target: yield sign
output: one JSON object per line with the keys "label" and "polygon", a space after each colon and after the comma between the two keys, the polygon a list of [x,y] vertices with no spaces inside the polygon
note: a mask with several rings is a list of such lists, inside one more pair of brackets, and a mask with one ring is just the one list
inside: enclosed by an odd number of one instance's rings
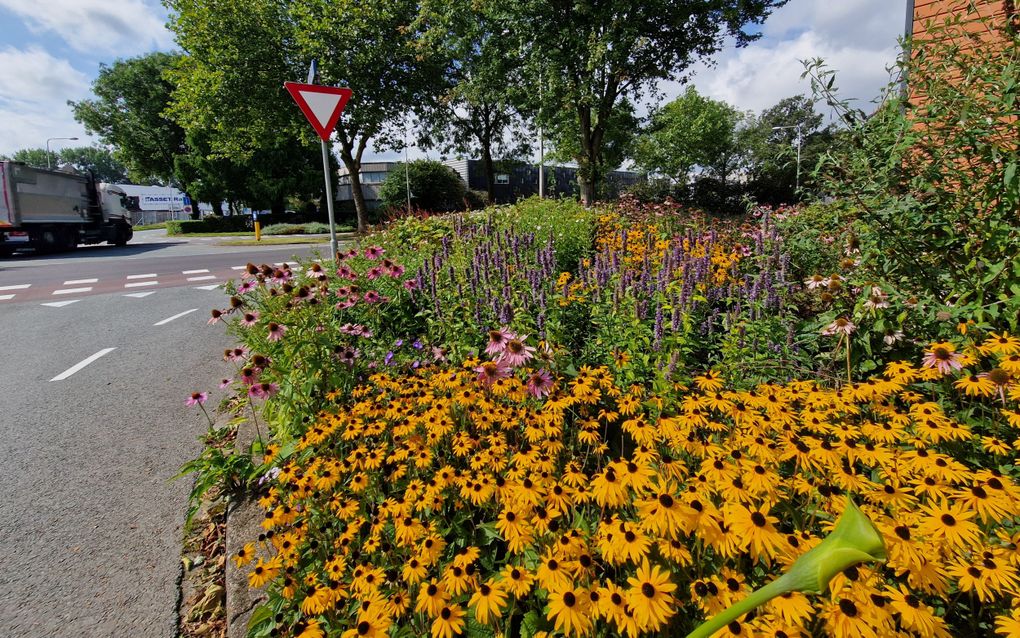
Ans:
{"label": "yield sign", "polygon": [[352,94],[350,89],[292,82],[285,82],[284,86],[301,109],[317,133],[324,141],[328,141],[343,110]]}

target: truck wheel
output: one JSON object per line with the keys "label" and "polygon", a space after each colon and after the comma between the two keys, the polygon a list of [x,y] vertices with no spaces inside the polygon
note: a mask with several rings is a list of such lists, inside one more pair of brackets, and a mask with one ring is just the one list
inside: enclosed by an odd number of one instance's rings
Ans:
{"label": "truck wheel", "polygon": [[63,234],[63,241],[62,248],[65,250],[74,250],[77,248],[79,241],[79,231],[75,228],[70,229],[66,229]]}
{"label": "truck wheel", "polygon": [[116,246],[121,247],[126,245],[133,235],[133,231],[129,228],[121,225],[117,227],[115,238],[113,242]]}
{"label": "truck wheel", "polygon": [[32,242],[37,250],[40,254],[46,254],[54,252],[60,247],[61,242],[58,236],[58,230],[51,228],[44,228],[36,233],[32,238]]}

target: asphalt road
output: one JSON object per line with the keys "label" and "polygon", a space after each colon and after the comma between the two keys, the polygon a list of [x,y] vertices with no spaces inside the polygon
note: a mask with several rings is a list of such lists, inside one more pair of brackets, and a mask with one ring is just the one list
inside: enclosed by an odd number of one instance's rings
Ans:
{"label": "asphalt road", "polygon": [[[207,326],[210,308],[224,306],[225,298],[216,285],[239,273],[230,266],[286,260],[309,247],[237,249],[215,247],[201,242],[148,243],[142,235],[140,243],[121,248],[107,247],[83,248],[71,255],[0,260],[0,295],[14,295],[0,300],[0,398],[0,473],[5,479],[0,511],[0,636],[176,636],[177,584],[180,572],[181,527],[191,480],[169,481],[180,466],[201,451],[197,438],[208,425],[197,408],[186,408],[183,401],[193,391],[211,391],[210,408],[219,401],[218,381],[232,372],[220,355],[232,342],[220,324]],[[157,281],[152,285],[125,287],[143,281]],[[191,281],[187,278],[213,275],[212,279]],[[98,281],[76,284],[65,282],[89,279]],[[90,290],[56,294],[74,288]]]}

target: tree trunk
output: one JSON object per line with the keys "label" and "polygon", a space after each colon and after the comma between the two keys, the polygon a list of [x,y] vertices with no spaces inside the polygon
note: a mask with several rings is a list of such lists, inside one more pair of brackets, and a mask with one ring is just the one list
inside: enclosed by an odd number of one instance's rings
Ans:
{"label": "tree trunk", "polygon": [[579,186],[581,203],[587,208],[594,203],[596,190],[596,179],[598,150],[593,143],[591,121],[591,109],[586,105],[578,105],[578,122],[580,131],[581,155],[578,159],[578,165],[577,178]]}
{"label": "tree trunk", "polygon": [[355,205],[357,221],[357,232],[360,234],[367,232],[367,207],[362,189],[362,185],[360,181],[360,170],[361,162],[357,159],[345,148],[341,153],[341,159],[345,167],[348,170],[352,195]]}
{"label": "tree trunk", "polygon": [[184,196],[190,203],[192,210],[189,217],[193,220],[197,220],[200,219],[200,213],[198,203],[190,194],[187,190],[182,191]]}
{"label": "tree trunk", "polygon": [[489,204],[495,204],[495,174],[494,163],[491,152],[490,145],[487,144],[483,146],[483,161],[487,187],[487,199]]}
{"label": "tree trunk", "polygon": [[214,197],[212,204],[213,213],[217,216],[223,216],[222,197]]}

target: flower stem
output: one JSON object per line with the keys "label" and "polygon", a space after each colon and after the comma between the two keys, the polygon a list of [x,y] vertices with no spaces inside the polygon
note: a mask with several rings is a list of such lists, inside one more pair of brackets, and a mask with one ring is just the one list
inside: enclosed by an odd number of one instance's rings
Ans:
{"label": "flower stem", "polygon": [[686,638],[707,638],[737,619],[776,597],[793,590],[791,579],[785,574],[775,580],[759,588],[743,599],[737,602],[700,625],[695,630],[688,634]]}

